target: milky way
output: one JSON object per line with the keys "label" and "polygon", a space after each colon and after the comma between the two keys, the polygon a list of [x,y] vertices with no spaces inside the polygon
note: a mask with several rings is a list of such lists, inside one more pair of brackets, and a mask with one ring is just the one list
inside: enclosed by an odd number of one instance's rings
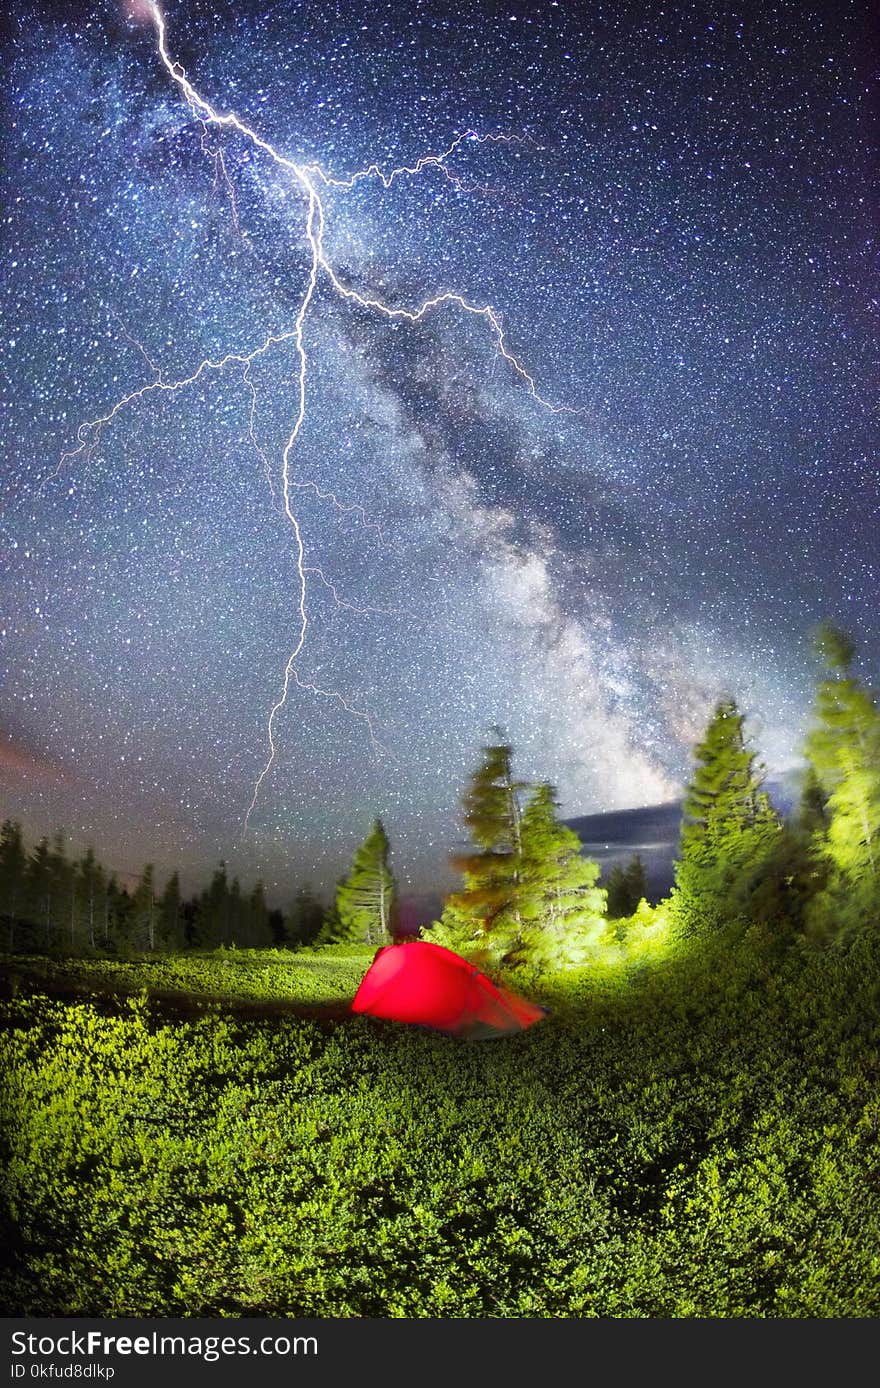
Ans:
{"label": "milky way", "polygon": [[196,364],[291,332],[310,274],[305,199],[276,165],[235,132],[201,125],[160,63],[153,26],[113,5],[21,5],[11,25],[5,192],[3,383],[7,498],[4,510],[2,808],[35,834],[63,827],[121,869],[182,866],[195,884],[220,857],[282,899],[296,880],[332,885],[376,813],[384,816],[402,881],[419,890],[447,882],[446,852],[460,835],[458,796],[492,723],[506,727],[523,777],[553,780],[569,815],[670,800],[687,774],[689,751],[718,693],[738,698],[771,770],[798,760],[815,671],[808,632],[824,616],[855,634],[869,679],[878,670],[876,414],[876,57],[868,6],[567,5],[267,3],[165,5],[170,50],[217,111],[234,111],[289,159],[334,173],[411,164],[470,130],[518,141],[462,141],[447,161],[385,186],[375,178],[325,192],[327,256],[348,285],[399,306],[450,290],[499,311],[511,350],[565,415],[546,410],[499,354],[485,323],[447,307],[412,326],[346,303],[319,279],[306,321],[307,413],[290,466],[308,578],[309,633],[296,668],[303,683],[337,691],[365,718],[295,685],[276,722],[277,753],[245,830],[242,823],[266,754],[266,726],[298,630],[296,548],[280,496],[282,454],[296,413],[298,358],[290,336],[242,370],[207,373],[185,391],[149,394],[118,413],[89,452],[73,456],[79,427],[149,381],[185,378]]}

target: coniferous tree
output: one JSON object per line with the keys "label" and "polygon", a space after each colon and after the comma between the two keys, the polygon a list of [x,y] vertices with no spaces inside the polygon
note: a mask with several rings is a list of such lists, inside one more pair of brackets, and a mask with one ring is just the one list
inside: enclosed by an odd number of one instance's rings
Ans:
{"label": "coniferous tree", "polygon": [[60,829],[53,835],[49,860],[50,889],[47,918],[48,936],[47,942],[56,948],[69,946],[73,910],[73,868],[68,858],[64,833]]}
{"label": "coniferous tree", "polygon": [[90,949],[94,950],[97,944],[98,922],[98,915],[103,872],[97,861],[94,849],[90,846],[77,866],[79,900],[81,904],[82,926],[84,939]]}
{"label": "coniferous tree", "polygon": [[16,928],[20,920],[26,913],[26,879],[27,857],[24,846],[21,826],[18,822],[7,819],[0,830],[0,909],[7,928],[7,946],[10,951],[15,950],[17,941]]}
{"label": "coniferous tree", "polygon": [[236,875],[230,884],[224,944],[236,946],[243,942],[247,928],[245,918],[246,904],[243,898],[239,880]]}
{"label": "coniferous tree", "polygon": [[154,951],[156,947],[157,919],[158,914],[155,893],[154,868],[153,864],[147,864],[143,870],[131,899],[131,908],[129,942],[135,949]]}
{"label": "coniferous tree", "polygon": [[119,954],[125,953],[130,947],[132,920],[132,899],[128,892],[120,883],[115,873],[110,876],[105,897],[104,929],[107,948]]}
{"label": "coniferous tree", "polygon": [[342,931],[342,938],[377,945],[387,944],[391,938],[391,920],[395,894],[395,883],[388,863],[389,849],[388,839],[381,821],[376,818],[369,833],[355,854],[350,872],[337,888],[336,906]]}
{"label": "coniferous tree", "polygon": [[640,855],[636,853],[631,858],[625,870],[625,882],[631,914],[635,912],[642,901],[647,899],[648,885],[646,870],[644,863]]}
{"label": "coniferous tree", "polygon": [[525,785],[512,777],[512,746],[500,741],[483,748],[483,761],[472,774],[470,786],[463,796],[464,817],[474,847],[451,854],[451,861],[463,876],[463,889],[449,896],[439,934],[463,945],[474,939],[491,940],[497,952],[502,952],[522,935],[520,888],[522,849],[521,818],[518,795]]}
{"label": "coniferous tree", "polygon": [[37,937],[44,948],[48,950],[51,940],[53,883],[52,855],[48,839],[44,836],[37,844],[29,856],[26,875],[26,889],[28,905],[28,913],[38,931]]}
{"label": "coniferous tree", "polygon": [[630,914],[628,907],[628,896],[625,879],[625,870],[622,864],[618,863],[611,868],[606,882],[607,902],[607,914],[610,919],[618,919]]}
{"label": "coniferous tree", "polygon": [[692,924],[700,917],[715,923],[741,904],[746,882],[774,848],[781,825],[762,787],[762,773],[743,733],[744,718],[732,699],[719,701],[703,739],[695,750],[696,768],[684,799],[679,854],[675,867],[676,897]]}
{"label": "coniferous tree", "polygon": [[322,928],[324,920],[324,908],[313,892],[309,884],[305,884],[298,890],[285,924],[285,942],[294,947],[307,946],[315,942]]}
{"label": "coniferous tree", "polygon": [[756,864],[751,873],[746,875],[744,890],[739,893],[751,917],[784,932],[804,931],[811,903],[828,881],[829,865],[824,851],[829,821],[826,796],[813,767],[808,764],[803,772],[797,804],[782,826],[774,844],[764,859]]}
{"label": "coniferous tree", "polygon": [[194,943],[201,948],[215,948],[227,941],[229,917],[229,886],[225,862],[221,862],[213,874],[209,887],[200,895],[196,907],[193,928]]}
{"label": "coniferous tree", "polygon": [[270,943],[277,948],[285,944],[285,919],[283,911],[278,908],[273,908],[268,913],[267,921]]}
{"label": "coniferous tree", "polygon": [[272,942],[272,936],[269,923],[269,910],[265,897],[265,890],[262,882],[258,881],[252,890],[247,900],[248,935],[247,942],[252,948],[267,948]]}
{"label": "coniferous tree", "polygon": [[826,870],[826,881],[807,909],[809,929],[824,934],[876,921],[880,903],[880,712],[873,694],[856,678],[852,668],[854,647],[847,635],[827,623],[820,628],[815,645],[829,671],[818,687],[813,726],[806,739],[806,754],[825,801],[822,811],[826,823],[816,823],[812,842],[818,860]]}
{"label": "coniferous tree", "polygon": [[[336,943],[344,942],[347,937],[335,899],[332,903],[323,910],[320,928],[314,940],[315,946],[323,946]],[[337,893],[345,880],[341,878],[337,885]]]}
{"label": "coniferous tree", "polygon": [[67,915],[66,930],[66,945],[71,953],[80,953],[88,941],[88,907],[82,873],[82,861],[70,861],[67,866],[66,888],[68,896],[65,910]]}
{"label": "coniferous tree", "polygon": [[827,805],[828,797],[824,790],[814,767],[808,763],[803,776],[796,814],[795,825],[800,832],[808,836],[818,835],[823,838],[828,829],[829,817]]}
{"label": "coniferous tree", "polygon": [[644,864],[640,856],[636,853],[626,865],[616,864],[610,872],[607,883],[607,912],[610,919],[618,919],[630,916],[635,912],[641,900],[647,897],[647,879]]}
{"label": "coniferous tree", "polygon": [[168,880],[158,903],[158,935],[162,948],[175,950],[181,947],[184,941],[184,919],[179,874],[175,871]]}
{"label": "coniferous tree", "polygon": [[598,864],[582,856],[582,845],[576,833],[559,820],[554,788],[547,783],[536,788],[522,816],[519,903],[522,924],[521,941],[513,946],[512,959],[544,966],[569,964],[581,961],[604,930],[605,891],[595,886],[600,872]]}

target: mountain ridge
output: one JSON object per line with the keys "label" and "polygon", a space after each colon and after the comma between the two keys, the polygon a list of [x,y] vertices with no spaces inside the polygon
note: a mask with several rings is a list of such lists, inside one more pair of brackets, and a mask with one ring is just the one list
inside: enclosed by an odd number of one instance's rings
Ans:
{"label": "mountain ridge", "polygon": [[[644,862],[651,901],[655,903],[668,894],[673,882],[674,863],[678,848],[683,802],[683,797],[662,804],[569,817],[564,822],[579,835],[585,855],[600,863],[604,882],[615,865],[627,863],[637,852]],[[797,804],[802,768],[790,768],[764,780],[763,787],[776,811],[785,818]]]}

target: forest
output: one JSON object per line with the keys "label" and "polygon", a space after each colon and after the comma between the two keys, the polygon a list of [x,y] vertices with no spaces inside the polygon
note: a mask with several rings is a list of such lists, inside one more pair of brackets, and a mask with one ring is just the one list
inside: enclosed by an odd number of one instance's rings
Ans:
{"label": "forest", "polygon": [[805,746],[800,802],[787,817],[773,809],[737,702],[720,698],[694,751],[671,895],[651,904],[638,857],[603,878],[561,816],[553,785],[518,781],[513,750],[498,729],[461,795],[468,843],[451,857],[461,882],[421,937],[451,948],[549,1008],[545,1021],[516,1037],[475,1044],[345,1013],[376,948],[396,937],[396,891],[387,833],[377,818],[327,904],[302,885],[285,911],[269,910],[261,885],[243,889],[222,864],[198,896],[184,901],[176,873],[159,890],[151,866],[127,889],[89,852],[72,862],[61,838],[28,847],[14,818],[5,820],[0,847],[0,910],[4,929],[2,1237],[10,1255],[1,1283],[5,1303],[20,1314],[547,1317],[865,1317],[880,1314],[880,1100],[880,707],[857,672],[852,639],[827,623],[814,638],[822,665]]}

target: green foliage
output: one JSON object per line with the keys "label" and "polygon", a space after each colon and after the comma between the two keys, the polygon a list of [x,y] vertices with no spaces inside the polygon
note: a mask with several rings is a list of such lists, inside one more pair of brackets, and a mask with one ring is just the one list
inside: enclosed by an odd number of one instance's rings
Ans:
{"label": "green foliage", "polygon": [[[0,1042],[0,1233],[9,1252],[0,1291],[7,1314],[53,1316],[219,1316],[431,1318],[876,1318],[880,1312],[880,1194],[876,1183],[877,1056],[880,1051],[880,938],[864,935],[834,949],[780,950],[775,932],[753,929],[748,935],[724,933],[639,970],[571,970],[544,981],[551,1016],[519,1037],[472,1045],[358,1018],[333,1028],[298,1017],[248,1021],[215,1011],[172,1022],[137,998],[114,1008],[20,993],[4,1004]],[[306,954],[252,954],[248,969],[303,969]],[[82,960],[77,967],[141,971],[141,979],[175,963],[157,956],[141,965]],[[662,917],[645,906],[628,925],[627,938],[664,929]],[[239,951],[203,958],[205,973],[240,969]]]}
{"label": "green foliage", "polygon": [[255,950],[222,948],[215,951],[135,957],[123,960],[95,958],[2,957],[2,974],[23,990],[34,989],[64,996],[125,998],[137,995],[182,1005],[221,1002],[231,1006],[249,1002],[334,1003],[352,996],[374,953],[366,946],[337,946],[314,954],[284,949]]}
{"label": "green foliage", "polygon": [[618,919],[630,916],[637,908],[640,902],[647,897],[647,879],[644,864],[640,856],[636,853],[625,866],[618,864],[611,869],[607,884],[607,913],[609,918]]}
{"label": "green foliage", "polygon": [[741,906],[743,883],[775,846],[782,826],[761,787],[761,776],[743,732],[744,720],[733,699],[718,703],[704,737],[695,750],[696,766],[684,800],[679,856],[675,869],[675,902],[682,921],[693,921],[697,907],[708,922],[727,920]]}
{"label": "green foliage", "polygon": [[[463,803],[473,848],[455,857],[465,881],[429,934],[547,1004],[549,1017],[521,1035],[479,1046],[344,1015],[376,944],[327,944],[339,935],[368,934],[364,914],[383,925],[388,843],[378,822],[323,922],[315,952],[240,948],[284,935],[258,888],[246,894],[222,865],[191,911],[173,877],[157,900],[150,867],[130,897],[89,853],[72,862],[61,834],[27,852],[17,823],[0,829],[0,913],[9,950],[40,949],[40,956],[7,955],[0,1015],[0,1237],[9,1253],[0,1292],[12,1315],[77,1316],[876,1318],[880,1313],[880,1193],[876,1182],[880,1037],[880,718],[874,698],[853,675],[850,638],[826,626],[816,642],[830,669],[818,691],[801,804],[784,826],[769,807],[736,704],[720,703],[701,743],[687,796],[673,898],[649,907],[638,859],[609,883],[614,922],[577,838],[559,822],[552,786],[538,786],[521,816],[508,745],[488,746]],[[298,945],[314,933],[319,904],[301,892],[286,928]],[[193,937],[225,946],[211,953],[162,954]]]}
{"label": "green foliage", "polygon": [[805,742],[812,775],[814,801],[824,795],[821,819],[813,818],[812,847],[816,858],[825,868],[825,880],[807,908],[807,928],[816,934],[831,935],[847,929],[875,926],[880,906],[880,713],[872,693],[852,674],[853,644],[844,634],[827,624],[819,630],[815,646],[827,663],[828,673],[818,686],[813,725]]}
{"label": "green foliage", "polygon": [[599,873],[598,865],[582,856],[580,838],[558,819],[554,787],[544,783],[536,788],[524,811],[521,827],[521,855],[518,897],[522,929],[508,956],[511,960],[544,968],[557,968],[564,964],[575,965],[585,961],[604,933],[605,892],[596,886]]}
{"label": "green foliage", "polygon": [[375,819],[370,831],[355,854],[350,871],[336,889],[336,906],[340,928],[338,939],[356,942],[360,941],[379,946],[389,943],[391,939],[391,923],[395,897],[395,882],[389,866],[389,842],[380,819]]}
{"label": "green foliage", "polygon": [[463,889],[450,897],[448,903],[470,938],[484,941],[499,956],[520,936],[522,924],[519,895],[522,847],[518,793],[524,786],[512,778],[512,747],[500,741],[483,748],[483,759],[472,775],[470,785],[462,798],[464,818],[474,846],[451,855],[451,862],[463,876]]}
{"label": "green foliage", "polygon": [[443,907],[440,919],[423,928],[420,932],[420,938],[429,942],[437,944],[469,957],[474,957],[475,953],[485,949],[485,940],[481,941],[476,932],[474,918],[456,907],[454,903],[448,900]]}

